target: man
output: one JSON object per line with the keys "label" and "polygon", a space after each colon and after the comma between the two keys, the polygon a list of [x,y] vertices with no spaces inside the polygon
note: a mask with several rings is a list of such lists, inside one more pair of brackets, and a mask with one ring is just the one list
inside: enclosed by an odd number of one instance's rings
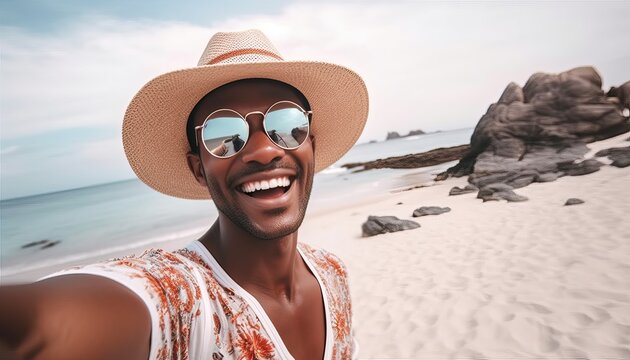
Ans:
{"label": "man", "polygon": [[357,141],[367,117],[368,97],[364,83],[357,74],[341,66],[325,63],[284,61],[260,30],[218,34],[212,37],[197,67],[164,74],[150,81],[136,95],[127,109],[123,126],[123,141],[128,160],[140,179],[158,191],[181,198],[214,200],[220,216],[204,235],[184,249],[173,252],[152,249],[144,254],[63,271],[34,284],[7,287],[0,291],[0,337],[16,357],[41,359],[314,359],[348,359],[356,349],[351,338],[351,309],[346,269],[333,254],[298,243],[298,230],[306,210],[314,173],[337,161]]}

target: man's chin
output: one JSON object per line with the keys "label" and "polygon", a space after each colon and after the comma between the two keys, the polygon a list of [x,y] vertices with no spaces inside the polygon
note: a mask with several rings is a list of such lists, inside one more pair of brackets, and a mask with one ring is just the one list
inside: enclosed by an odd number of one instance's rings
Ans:
{"label": "man's chin", "polygon": [[248,224],[242,224],[244,229],[255,237],[264,240],[275,240],[292,234],[298,231],[303,219],[303,217],[299,219],[295,219],[292,221],[284,224],[276,222],[268,222],[255,224],[248,221]]}

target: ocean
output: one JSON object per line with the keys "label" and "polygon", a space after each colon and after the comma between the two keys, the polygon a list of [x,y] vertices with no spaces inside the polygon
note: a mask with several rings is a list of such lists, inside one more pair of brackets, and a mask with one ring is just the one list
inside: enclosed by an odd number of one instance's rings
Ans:
{"label": "ocean", "polygon": [[[159,246],[164,243],[178,239],[193,238],[213,224],[218,212],[211,201],[186,200],[169,197],[154,191],[137,179],[124,181],[33,196],[0,201],[0,276],[7,277],[24,272],[123,251],[145,245]],[[344,164],[427,151],[436,148],[454,146],[469,143],[473,128],[466,128],[372,143],[357,144],[336,163],[316,175],[307,213],[342,204],[351,204],[376,193],[383,193],[432,181],[432,175],[457,163],[453,162],[419,169],[380,169],[354,173],[340,166]],[[26,244],[40,240],[61,241],[54,246],[43,249],[39,246],[23,248]]]}

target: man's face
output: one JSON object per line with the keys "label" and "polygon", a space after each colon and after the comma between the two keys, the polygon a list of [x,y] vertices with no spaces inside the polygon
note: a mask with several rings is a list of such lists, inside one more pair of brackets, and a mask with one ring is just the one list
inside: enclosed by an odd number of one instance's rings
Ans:
{"label": "man's face", "polygon": [[[200,142],[199,153],[208,189],[219,211],[226,216],[235,224],[256,237],[264,239],[274,239],[297,231],[303,220],[311,190],[314,172],[314,158],[312,138],[308,137],[302,145],[294,150],[284,150],[273,143],[264,132],[262,115],[252,114],[247,119],[250,130],[248,142],[242,150],[232,157],[223,159],[212,156]],[[290,86],[277,82],[261,79],[246,79],[217,89],[199,103],[193,115],[194,126],[202,125],[208,114],[218,109],[232,109],[244,116],[253,111],[265,112],[273,104],[279,101],[288,100],[296,103],[306,109],[306,105]],[[242,185],[258,181],[268,181],[287,177],[291,185],[268,191],[243,192]],[[198,131],[195,136],[200,140]]]}

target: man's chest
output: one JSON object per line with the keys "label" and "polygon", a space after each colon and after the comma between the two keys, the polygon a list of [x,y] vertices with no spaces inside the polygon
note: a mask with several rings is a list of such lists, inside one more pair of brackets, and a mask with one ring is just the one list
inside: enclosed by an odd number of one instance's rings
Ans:
{"label": "man's chest", "polygon": [[297,359],[323,359],[326,342],[326,314],[323,297],[318,283],[314,277],[305,282],[291,301],[272,299],[264,295],[252,294],[257,298],[276,329],[288,351]]}

